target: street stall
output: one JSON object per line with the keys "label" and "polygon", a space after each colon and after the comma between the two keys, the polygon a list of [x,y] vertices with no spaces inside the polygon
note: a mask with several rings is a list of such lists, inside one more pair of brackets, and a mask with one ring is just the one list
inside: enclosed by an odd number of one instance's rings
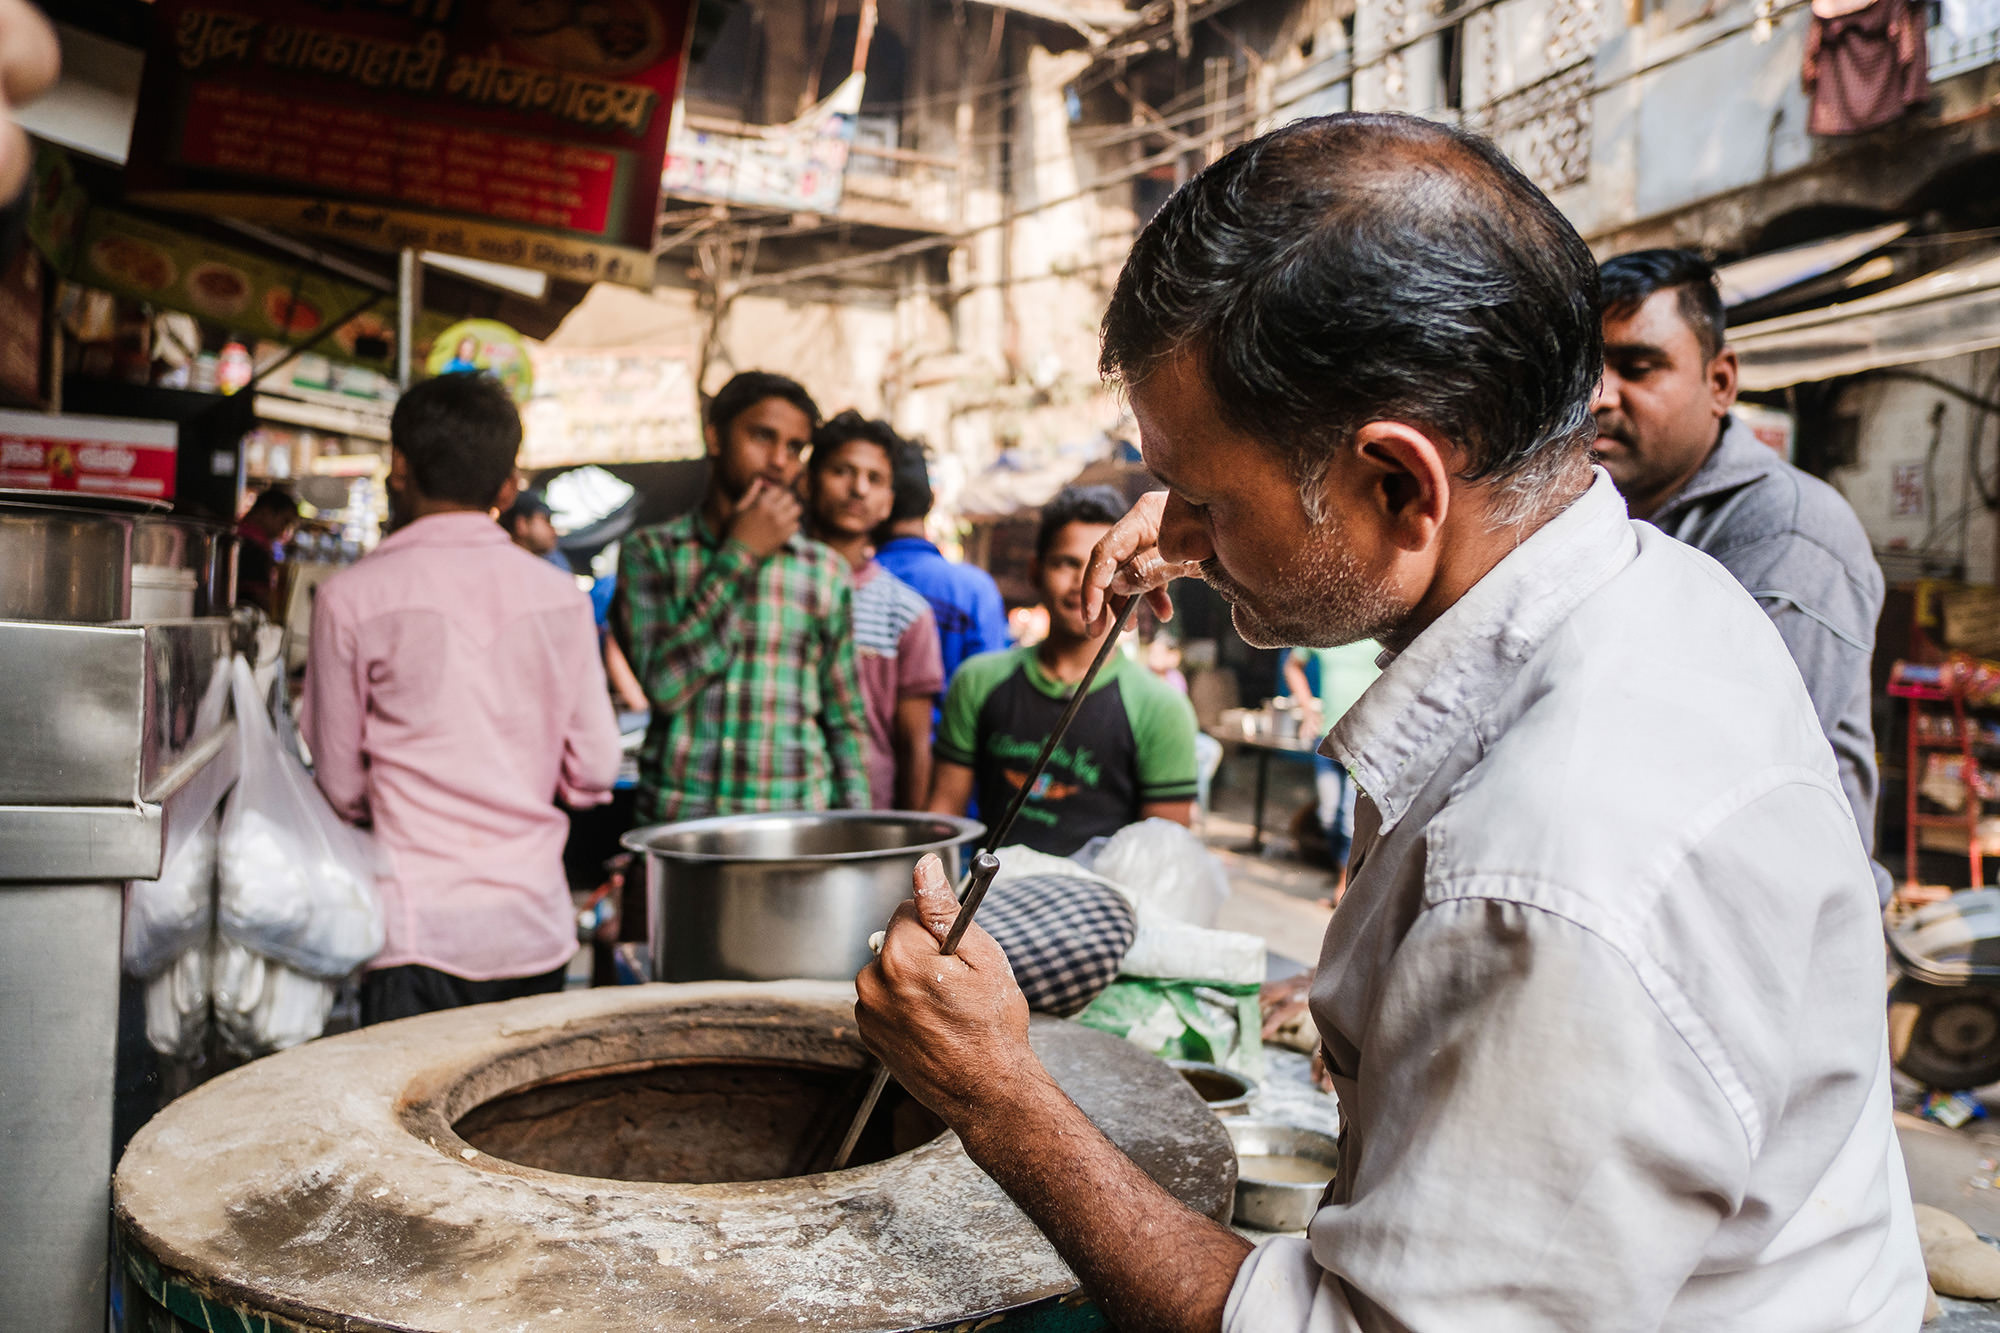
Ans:
{"label": "street stall", "polygon": [[107,1225],[104,1206],[113,1162],[115,1101],[120,1078],[121,930],[126,881],[155,879],[201,826],[236,777],[235,750],[226,706],[235,539],[224,529],[160,516],[147,505],[123,512],[8,499],[0,503],[0,563],[9,571],[0,605],[0,661],[10,685],[0,698],[0,875],[0,1046],[10,1075],[0,1082],[0,1199],[0,1288],[8,1292],[8,1320],[53,1333],[94,1333],[104,1327]]}

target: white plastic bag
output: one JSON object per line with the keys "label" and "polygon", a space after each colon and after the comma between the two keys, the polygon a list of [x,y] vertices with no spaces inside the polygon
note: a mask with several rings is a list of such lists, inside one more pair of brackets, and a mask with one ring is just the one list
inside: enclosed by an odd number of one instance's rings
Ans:
{"label": "white plastic bag", "polygon": [[180,952],[146,987],[144,998],[146,1036],[153,1048],[163,1056],[190,1060],[201,1053],[209,1020],[210,943],[206,938]]}
{"label": "white plastic bag", "polygon": [[1190,829],[1172,821],[1153,817],[1127,826],[1108,839],[1090,863],[1091,871],[1118,884],[1139,907],[1188,924],[1211,929],[1230,890],[1226,869]]}
{"label": "white plastic bag", "polygon": [[154,978],[192,947],[206,943],[214,916],[218,820],[213,813],[175,849],[168,853],[159,878],[128,883],[123,934],[123,965],[128,974],[137,978]]}
{"label": "white plastic bag", "polygon": [[231,939],[217,939],[212,972],[213,1001],[216,1024],[229,1048],[250,1059],[294,1046],[321,1035],[335,997],[336,985],[259,956]]}
{"label": "white plastic bag", "polygon": [[384,924],[376,884],[373,841],[341,820],[328,805],[297,756],[280,744],[246,660],[240,657],[232,665],[232,686],[241,752],[241,774],[223,816],[220,836],[218,925],[224,936],[268,958],[320,978],[337,979],[355,970],[381,950]]}

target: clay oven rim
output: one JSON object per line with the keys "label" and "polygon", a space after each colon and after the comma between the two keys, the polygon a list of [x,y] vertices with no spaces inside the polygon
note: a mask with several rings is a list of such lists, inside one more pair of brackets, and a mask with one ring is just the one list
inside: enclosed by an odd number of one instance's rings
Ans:
{"label": "clay oven rim", "polygon": [[[670,1005],[632,1010],[610,1023],[573,1020],[558,1027],[502,1028],[503,1035],[531,1038],[549,1032],[547,1040],[530,1040],[498,1055],[457,1065],[443,1061],[407,1084],[396,1105],[397,1117],[414,1138],[471,1167],[551,1184],[602,1183],[607,1189],[705,1191],[729,1198],[774,1181],[695,1182],[614,1180],[541,1169],[475,1149],[457,1132],[456,1125],[472,1111],[491,1102],[556,1085],[674,1066],[726,1065],[862,1071],[870,1059],[851,1022],[824,1022],[824,1015],[807,1008],[773,1010],[766,1001],[735,1004]],[[837,1173],[841,1177],[941,1147],[948,1135],[942,1134],[910,1150]],[[779,1179],[805,1182],[834,1173],[819,1172]]]}
{"label": "clay oven rim", "polygon": [[[121,1239],[173,1280],[238,1310],[270,1313],[308,1328],[473,1333],[528,1326],[593,1328],[608,1333],[675,1328],[697,1333],[774,1333],[803,1326],[851,1332],[927,1328],[1062,1297],[1077,1285],[1052,1248],[948,1133],[913,1150],[846,1171],[726,1185],[602,1180],[462,1156],[454,1115],[550,1074],[676,1054],[729,1061],[747,1054],[861,1068],[849,985],[779,982],[606,988],[456,1010],[325,1039],[226,1073],[170,1104],[132,1139],[113,1186]],[[1058,1082],[1149,1174],[1198,1211],[1226,1217],[1234,1187],[1234,1154],[1219,1122],[1179,1076],[1126,1042],[1067,1022],[1036,1018],[1030,1039]]]}

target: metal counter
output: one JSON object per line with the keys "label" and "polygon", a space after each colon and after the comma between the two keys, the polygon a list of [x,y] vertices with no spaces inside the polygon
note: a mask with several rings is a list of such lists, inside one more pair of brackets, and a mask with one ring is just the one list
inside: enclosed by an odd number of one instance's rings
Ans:
{"label": "metal counter", "polygon": [[102,1333],[106,1320],[109,1202],[125,880],[155,878],[169,852],[207,816],[235,780],[237,759],[228,704],[229,620],[211,618],[140,625],[0,621],[0,812],[0,1070],[0,1264],[0,1291],[7,1292],[9,1321],[51,1333]]}

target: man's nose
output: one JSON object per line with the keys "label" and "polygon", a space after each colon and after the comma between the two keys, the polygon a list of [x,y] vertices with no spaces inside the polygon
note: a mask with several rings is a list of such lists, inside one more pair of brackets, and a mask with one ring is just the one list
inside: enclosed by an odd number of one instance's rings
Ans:
{"label": "man's nose", "polygon": [[1593,413],[1617,407],[1620,387],[1613,372],[1607,369],[1600,378],[1592,399],[1591,409]]}
{"label": "man's nose", "polygon": [[1206,530],[1192,508],[1170,492],[1162,514],[1158,546],[1162,558],[1169,562],[1198,562],[1210,558],[1214,552]]}

